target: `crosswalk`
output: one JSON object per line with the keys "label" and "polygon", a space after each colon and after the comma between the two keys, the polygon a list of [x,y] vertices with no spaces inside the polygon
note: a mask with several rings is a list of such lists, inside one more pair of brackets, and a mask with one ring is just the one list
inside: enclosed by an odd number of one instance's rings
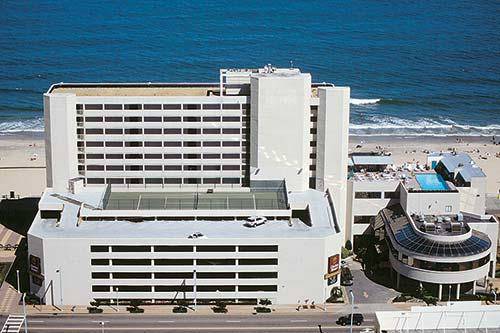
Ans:
{"label": "crosswalk", "polygon": [[9,315],[0,333],[19,333],[25,319],[25,315]]}

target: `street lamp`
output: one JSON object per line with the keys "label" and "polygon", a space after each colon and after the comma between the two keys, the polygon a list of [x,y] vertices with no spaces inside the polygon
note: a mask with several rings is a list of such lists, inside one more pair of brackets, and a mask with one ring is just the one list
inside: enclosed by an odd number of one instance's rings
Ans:
{"label": "street lamp", "polygon": [[350,326],[350,333],[352,333],[353,326],[353,322],[354,306],[354,295],[352,290],[349,290],[349,293],[351,297],[351,309]]}
{"label": "street lamp", "polygon": [[61,269],[59,268],[54,271],[59,274],[59,287],[60,299],[60,303],[61,307],[63,305],[63,301],[62,286],[62,276]]}
{"label": "street lamp", "polygon": [[193,271],[193,280],[194,290],[193,288],[194,294],[194,311],[198,310],[197,309],[197,272],[195,268]]}
{"label": "street lamp", "polygon": [[20,292],[20,281],[19,274],[19,270],[16,270],[17,284],[17,290],[19,294]]}
{"label": "street lamp", "polygon": [[100,322],[101,329],[101,333],[104,333],[104,328],[105,322],[103,321]]}
{"label": "street lamp", "polygon": [[451,301],[451,292],[452,286],[450,283],[449,288],[449,296],[448,299],[449,297],[448,301]]}
{"label": "street lamp", "polygon": [[22,297],[22,301],[24,317],[24,328],[25,333],[28,333],[28,325],[27,316],[25,300],[26,293],[23,293]]}
{"label": "street lamp", "polygon": [[117,312],[119,312],[119,298],[118,294],[119,288],[117,287],[115,287],[116,295],[116,300]]}
{"label": "street lamp", "polygon": [[494,304],[496,304],[497,300],[497,295],[495,291],[493,290],[490,292],[493,294],[494,298]]}

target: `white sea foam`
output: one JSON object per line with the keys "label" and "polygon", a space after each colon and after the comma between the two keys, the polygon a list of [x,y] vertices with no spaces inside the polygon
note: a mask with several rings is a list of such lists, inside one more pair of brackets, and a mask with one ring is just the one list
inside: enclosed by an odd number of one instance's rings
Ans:
{"label": "white sea foam", "polygon": [[365,105],[376,104],[380,102],[382,100],[380,99],[361,99],[351,98],[350,100],[350,104],[357,105]]}
{"label": "white sea foam", "polygon": [[0,122],[0,134],[16,133],[23,132],[44,132],[44,123],[43,118],[35,118],[37,119],[16,120],[8,121],[4,121]]}

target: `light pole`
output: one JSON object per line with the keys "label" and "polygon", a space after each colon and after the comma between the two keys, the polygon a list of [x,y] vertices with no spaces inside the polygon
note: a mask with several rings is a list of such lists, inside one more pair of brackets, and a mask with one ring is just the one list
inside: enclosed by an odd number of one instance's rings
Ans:
{"label": "light pole", "polygon": [[104,333],[104,325],[105,325],[104,321],[101,321],[100,323],[101,329],[101,333]]}
{"label": "light pole", "polygon": [[198,310],[197,309],[197,273],[195,268],[193,271],[193,278],[194,290],[193,288],[194,294],[194,311]]}
{"label": "light pole", "polygon": [[451,291],[452,287],[450,283],[449,288],[449,294],[448,301],[451,301]]}
{"label": "light pole", "polygon": [[497,300],[497,295],[495,291],[493,290],[490,292],[493,294],[494,298],[494,304],[496,304]]}
{"label": "light pole", "polygon": [[61,307],[63,305],[63,301],[62,286],[62,275],[61,270],[59,267],[55,272],[59,274],[59,287],[60,299],[60,303]]}
{"label": "light pole", "polygon": [[18,293],[22,292],[20,290],[20,281],[19,274],[19,270],[16,270],[17,285],[17,289]]}
{"label": "light pole", "polygon": [[23,293],[22,297],[22,301],[24,317],[24,328],[25,333],[28,333],[28,325],[27,316],[25,300],[26,293]]}
{"label": "light pole", "polygon": [[353,326],[353,322],[354,306],[354,295],[352,290],[349,290],[349,293],[351,297],[351,308],[350,325],[350,333],[352,333]]}
{"label": "light pole", "polygon": [[119,298],[118,294],[119,288],[117,287],[115,287],[116,295],[116,300],[117,312],[119,312]]}

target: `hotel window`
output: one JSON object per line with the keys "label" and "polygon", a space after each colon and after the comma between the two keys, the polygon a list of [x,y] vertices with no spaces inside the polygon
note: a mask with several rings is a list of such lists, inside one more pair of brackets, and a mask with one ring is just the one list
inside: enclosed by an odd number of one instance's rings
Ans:
{"label": "hotel window", "polygon": [[137,129],[137,128],[135,129],[124,129],[124,133],[127,134],[142,134],[142,129]]}
{"label": "hotel window", "polygon": [[92,292],[109,292],[110,290],[110,286],[93,285],[92,288]]}
{"label": "hotel window", "polygon": [[234,259],[197,259],[197,265],[203,266],[207,266],[226,265],[234,265],[236,264],[236,260]]}
{"label": "hotel window", "polygon": [[240,158],[240,154],[234,154],[228,153],[224,153],[223,155],[222,153],[222,158],[225,159],[238,159]]}
{"label": "hotel window", "polygon": [[311,122],[317,122],[317,116],[311,116],[310,119]]}
{"label": "hotel window", "polygon": [[220,116],[205,116],[207,117],[203,117],[203,121],[206,122],[220,122],[221,118]]}
{"label": "hotel window", "polygon": [[220,147],[221,145],[222,144],[218,141],[204,141],[203,144],[204,147]]}
{"label": "hotel window", "polygon": [[105,143],[106,147],[123,147],[123,142],[119,141],[108,141]]}
{"label": "hotel window", "polygon": [[107,165],[106,167],[106,171],[122,171],[124,170],[124,166],[122,165]]}
{"label": "hotel window", "polygon": [[104,266],[109,265],[109,259],[91,259],[91,265],[93,265]]}
{"label": "hotel window", "polygon": [[165,171],[180,171],[182,170],[182,166],[180,165],[165,165],[164,168]]}
{"label": "hotel window", "polygon": [[310,141],[310,147],[316,147],[317,146],[317,142],[315,141]]}
{"label": "hotel window", "polygon": [[185,141],[183,144],[184,147],[199,147],[201,146],[201,142],[197,141]]}
{"label": "hotel window", "polygon": [[203,154],[203,159],[220,159],[220,156],[222,155],[218,154]]}
{"label": "hotel window", "polygon": [[102,104],[85,104],[85,109],[88,110],[102,110]]}
{"label": "hotel window", "polygon": [[223,118],[222,116],[222,121],[225,122],[240,122],[240,117],[236,116],[224,116]]}
{"label": "hotel window", "polygon": [[162,147],[162,142],[160,141],[145,141],[144,144],[145,147]]}
{"label": "hotel window", "polygon": [[382,194],[381,192],[356,192],[355,194],[355,198],[358,199],[380,199]]}
{"label": "hotel window", "polygon": [[223,178],[222,183],[225,184],[239,184],[240,182],[240,178]]}
{"label": "hotel window", "polygon": [[186,184],[201,184],[201,179],[199,178],[184,178],[183,183]]}
{"label": "hotel window", "polygon": [[155,286],[155,292],[192,292],[193,290],[193,286],[184,285],[180,285],[174,286],[176,285],[172,286]]}
{"label": "hotel window", "polygon": [[389,199],[399,199],[399,191],[395,191],[391,192],[384,192],[384,198]]}
{"label": "hotel window", "polygon": [[154,252],[193,252],[193,248],[192,246],[176,245],[166,245],[164,246],[154,246]]}
{"label": "hotel window", "polygon": [[145,159],[162,159],[162,154],[145,154]]}
{"label": "hotel window", "polygon": [[160,122],[162,121],[162,117],[158,117],[160,116],[156,117],[144,117],[144,122]]}
{"label": "hotel window", "polygon": [[122,104],[105,104],[105,110],[122,110]]}
{"label": "hotel window", "polygon": [[76,104],[76,110],[83,110],[83,104]]}
{"label": "hotel window", "polygon": [[151,292],[152,290],[152,286],[140,286],[138,285],[128,286],[121,285],[118,287],[120,292]]}
{"label": "hotel window", "polygon": [[127,178],[126,180],[126,184],[143,184],[143,179],[141,178]]}
{"label": "hotel window", "polygon": [[236,278],[236,273],[232,272],[197,272],[196,277],[200,279],[232,279]]}
{"label": "hotel window", "polygon": [[192,279],[193,277],[193,272],[156,272],[158,273],[153,273],[155,274],[154,278],[157,279]]}
{"label": "hotel window", "polygon": [[201,285],[197,286],[197,291],[202,292],[217,292],[215,291],[226,292],[235,291],[236,287],[237,286],[223,285],[216,285],[212,286],[208,285]]}
{"label": "hotel window", "polygon": [[106,181],[107,184],[122,184],[124,183],[124,179],[122,178],[107,178]]}
{"label": "hotel window", "polygon": [[181,110],[181,104],[163,104],[163,109],[166,110]]}
{"label": "hotel window", "polygon": [[183,155],[184,159],[199,159],[201,158],[201,154],[185,154]]}
{"label": "hotel window", "polygon": [[223,141],[222,144],[222,146],[227,147],[238,147],[240,146],[240,142],[238,141]]}
{"label": "hotel window", "polygon": [[143,157],[143,155],[141,154],[125,154],[125,159],[142,159]]}
{"label": "hotel window", "polygon": [[238,165],[223,165],[222,168],[222,170],[238,170],[238,171],[240,170],[240,166]]}
{"label": "hotel window", "polygon": [[123,154],[106,154],[106,159],[123,159]]}
{"label": "hotel window", "polygon": [[180,154],[164,154],[164,158],[167,159],[181,159],[182,157],[182,155]]}
{"label": "hotel window", "polygon": [[217,171],[221,169],[221,166],[219,165],[204,165],[203,168],[204,171]]}
{"label": "hotel window", "polygon": [[141,171],[143,170],[143,166],[141,165],[126,165],[125,167],[125,171]]}
{"label": "hotel window", "polygon": [[313,135],[317,134],[317,128],[310,128],[310,134],[314,134]]}
{"label": "hotel window", "polygon": [[123,130],[121,129],[106,129],[105,132],[105,134],[123,134]]}
{"label": "hotel window", "polygon": [[116,246],[111,246],[112,253],[113,252],[151,252],[151,246],[134,245],[130,246],[126,245],[118,245]]}
{"label": "hotel window", "polygon": [[219,110],[221,109],[220,104],[203,104],[203,109],[206,110]]}
{"label": "hotel window", "polygon": [[104,159],[104,155],[102,154],[86,154],[86,158],[89,159]]}
{"label": "hotel window", "polygon": [[240,108],[240,104],[223,104],[223,109],[226,110],[239,110]]}
{"label": "hotel window", "polygon": [[201,165],[184,165],[183,167],[184,171],[197,171],[201,170]]}
{"label": "hotel window", "polygon": [[165,141],[164,143],[164,147],[181,147],[182,143],[181,141]]}
{"label": "hotel window", "polygon": [[226,128],[222,130],[222,133],[225,134],[240,134],[240,129]]}
{"label": "hotel window", "polygon": [[102,171],[104,170],[104,166],[102,165],[87,165],[87,171]]}
{"label": "hotel window", "polygon": [[260,279],[273,278],[277,278],[278,276],[277,272],[240,272],[239,271],[238,276],[240,279]]}
{"label": "hotel window", "polygon": [[185,116],[184,118],[183,116],[183,121],[186,122],[199,122],[201,121],[201,117],[189,116]]}
{"label": "hotel window", "polygon": [[162,183],[162,178],[145,178],[145,184],[162,184],[163,182]]}
{"label": "hotel window", "polygon": [[91,248],[91,252],[109,252],[109,246],[102,246],[94,245],[89,248]]}
{"label": "hotel window", "polygon": [[177,184],[182,184],[182,178],[164,178],[164,184],[174,184],[179,185]]}
{"label": "hotel window", "polygon": [[145,128],[147,129],[144,129],[144,134],[162,134],[162,129],[149,128]]}
{"label": "hotel window", "polygon": [[154,259],[154,265],[171,266],[189,266],[193,265],[193,259]]}
{"label": "hotel window", "polygon": [[184,134],[201,134],[201,129],[199,128],[185,128],[183,131]]}
{"label": "hotel window", "polygon": [[142,122],[142,117],[139,117],[135,116],[133,117],[124,117],[124,121],[127,122]]}
{"label": "hotel window", "polygon": [[277,265],[278,263],[278,259],[274,258],[270,258],[268,259],[239,259],[239,265]]}
{"label": "hotel window", "polygon": [[143,272],[114,272],[113,275],[113,279],[150,279],[151,277],[151,273]]}
{"label": "hotel window", "polygon": [[239,252],[277,252],[278,250],[278,246],[276,245],[240,245],[239,248]]}
{"label": "hotel window", "polygon": [[221,178],[203,178],[203,184],[220,184],[221,182]]}
{"label": "hotel window", "polygon": [[220,134],[221,132],[221,130],[217,128],[204,128],[203,130],[203,134]]}
{"label": "hotel window", "polygon": [[86,144],[87,147],[103,147],[104,145],[105,144],[101,141],[87,141]]}
{"label": "hotel window", "polygon": [[238,287],[238,291],[245,292],[249,292],[256,291],[254,292],[273,291],[277,291],[277,286],[275,285],[239,285]]}
{"label": "hotel window", "polygon": [[162,105],[160,104],[144,104],[144,109],[147,110],[160,110],[162,109]]}
{"label": "hotel window", "polygon": [[445,205],[445,212],[447,213],[451,213],[452,211],[452,207],[451,205],[447,205],[446,207]]}
{"label": "hotel window", "polygon": [[182,130],[181,129],[165,128],[164,130],[164,134],[181,134]]}
{"label": "hotel window", "polygon": [[162,166],[160,165],[145,165],[144,167],[146,171],[162,171]]}
{"label": "hotel window", "polygon": [[92,272],[92,279],[109,279],[109,272]]}
{"label": "hotel window", "polygon": [[125,147],[142,147],[143,145],[143,143],[138,141],[126,141],[125,143]]}
{"label": "hotel window", "polygon": [[105,121],[108,122],[121,122],[123,121],[123,117],[105,117]]}
{"label": "hotel window", "polygon": [[199,104],[184,104],[183,107],[184,110],[196,110],[201,109],[201,105]]}
{"label": "hotel window", "polygon": [[236,247],[235,246],[221,245],[204,245],[206,246],[200,245],[202,246],[197,246],[196,249],[197,252],[234,252],[236,251]]}
{"label": "hotel window", "polygon": [[103,129],[86,129],[85,132],[87,134],[103,134]]}
{"label": "hotel window", "polygon": [[179,116],[165,116],[167,117],[163,117],[164,122],[179,122],[181,121],[181,117]]}
{"label": "hotel window", "polygon": [[140,104],[125,104],[124,106],[124,110],[140,110],[142,109],[142,105]]}
{"label": "hotel window", "polygon": [[103,117],[85,117],[85,121],[88,122],[101,122],[103,121]]}

